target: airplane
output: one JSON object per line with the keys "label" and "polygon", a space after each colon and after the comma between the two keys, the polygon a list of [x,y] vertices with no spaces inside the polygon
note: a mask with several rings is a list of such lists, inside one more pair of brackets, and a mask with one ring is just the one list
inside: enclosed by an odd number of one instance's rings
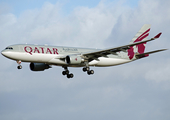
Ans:
{"label": "airplane", "polygon": [[83,71],[90,75],[94,74],[94,70],[90,70],[90,66],[99,67],[105,67],[118,65],[131,62],[145,57],[148,57],[149,55],[150,54],[166,50],[168,49],[162,49],[149,52],[144,52],[145,50],[146,43],[150,41],[154,40],[160,37],[162,33],[157,34],[156,36],[150,39],[146,39],[149,35],[151,25],[149,24],[145,24],[137,33],[130,42],[129,44],[117,47],[105,49],[99,49],[81,48],[73,47],[55,46],[41,45],[23,44],[11,45],[7,47],[2,51],[1,52],[2,55],[10,59],[15,60],[18,64],[18,69],[22,69],[21,62],[30,62],[30,69],[33,71],[43,71],[52,67],[52,65],[64,67],[64,71],[61,73],[64,75],[68,77],[66,78],[73,78],[73,74],[69,72],[68,67],[83,67]]}

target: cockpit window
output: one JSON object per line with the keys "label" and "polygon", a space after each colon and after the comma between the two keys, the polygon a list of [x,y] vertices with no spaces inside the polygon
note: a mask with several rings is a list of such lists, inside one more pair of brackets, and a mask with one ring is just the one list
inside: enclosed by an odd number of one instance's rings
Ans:
{"label": "cockpit window", "polygon": [[13,50],[13,48],[11,47],[7,47],[4,49],[8,49]]}

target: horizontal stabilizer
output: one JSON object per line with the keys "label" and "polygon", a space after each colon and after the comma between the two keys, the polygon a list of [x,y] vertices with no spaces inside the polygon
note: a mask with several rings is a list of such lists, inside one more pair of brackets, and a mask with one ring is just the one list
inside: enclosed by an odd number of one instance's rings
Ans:
{"label": "horizontal stabilizer", "polygon": [[160,33],[158,34],[153,38],[159,38],[160,37],[162,33]]}
{"label": "horizontal stabilizer", "polygon": [[150,54],[163,51],[168,50],[166,49],[160,49],[162,50],[157,50],[145,53],[141,54],[134,55],[137,57],[135,58],[141,58],[149,56],[149,54]]}

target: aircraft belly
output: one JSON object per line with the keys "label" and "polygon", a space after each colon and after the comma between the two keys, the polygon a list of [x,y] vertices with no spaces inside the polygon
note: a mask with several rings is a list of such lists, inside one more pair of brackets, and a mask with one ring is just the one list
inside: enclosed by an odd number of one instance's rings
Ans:
{"label": "aircraft belly", "polygon": [[7,57],[14,60],[20,60],[24,62],[47,62],[51,60],[51,59],[55,57],[54,55],[46,54],[47,55],[41,54],[35,54],[35,53],[31,55],[32,54],[27,53],[15,52],[9,52]]}
{"label": "aircraft belly", "polygon": [[113,58],[106,58],[102,57],[100,58],[99,59],[99,60],[97,64],[95,66],[103,67],[107,66],[111,66],[118,65],[130,62],[132,61],[127,59]]}
{"label": "aircraft belly", "polygon": [[50,64],[59,65],[57,66],[67,65],[66,62],[59,59],[54,58],[49,61],[47,62]]}

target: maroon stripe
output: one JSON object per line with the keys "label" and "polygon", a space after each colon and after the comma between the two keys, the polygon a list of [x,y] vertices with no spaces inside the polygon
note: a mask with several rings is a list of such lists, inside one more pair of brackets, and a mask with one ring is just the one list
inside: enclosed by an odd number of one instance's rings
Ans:
{"label": "maroon stripe", "polygon": [[140,37],[149,32],[150,30],[150,28],[144,32]]}
{"label": "maroon stripe", "polygon": [[134,43],[137,42],[141,41],[150,35],[149,34],[148,32],[147,34],[141,37],[138,37],[134,42]]}
{"label": "maroon stripe", "polygon": [[[144,38],[141,36],[145,35],[146,37],[145,38],[149,35],[149,33],[148,33],[150,30],[150,28],[147,30],[134,41],[134,43],[137,42],[142,41]],[[147,36],[145,34],[147,33]],[[140,38],[142,37],[143,39]]]}

